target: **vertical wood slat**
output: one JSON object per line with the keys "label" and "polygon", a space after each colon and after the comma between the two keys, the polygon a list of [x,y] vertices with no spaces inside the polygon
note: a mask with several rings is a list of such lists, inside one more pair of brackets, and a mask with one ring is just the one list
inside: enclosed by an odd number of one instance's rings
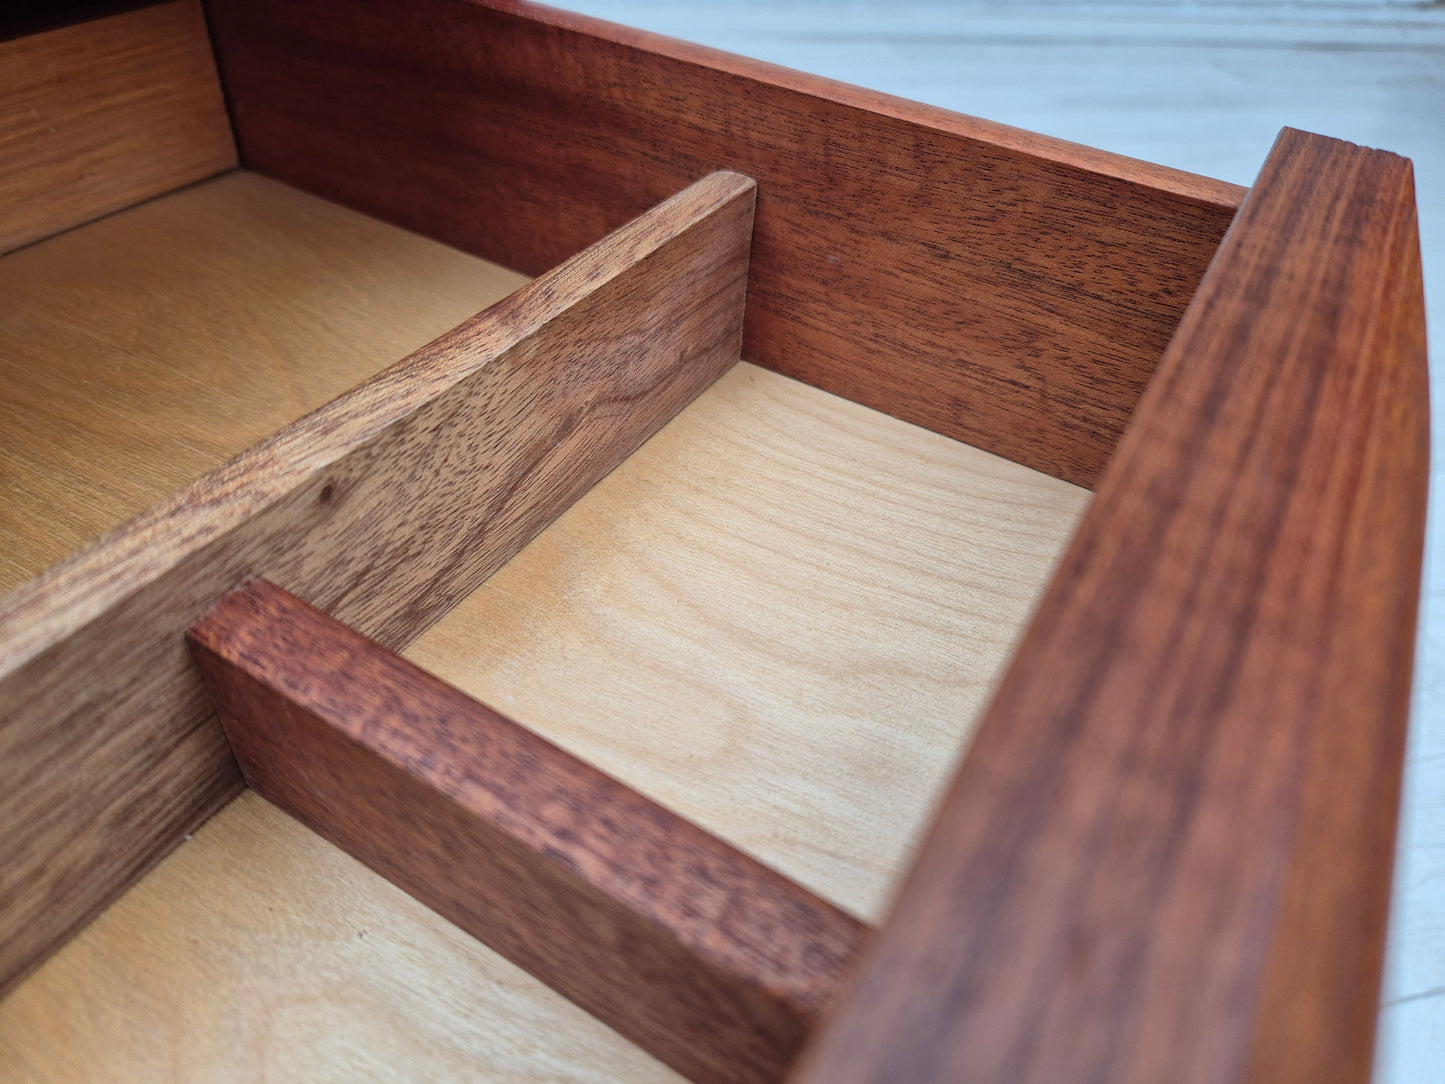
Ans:
{"label": "vertical wood slat", "polygon": [[1414,188],[1408,160],[1286,128],[1199,290],[1054,579],[879,935],[796,1076],[800,1082],[1217,1082],[1342,1084],[1368,1079],[1411,670],[1425,509],[1428,401]]}
{"label": "vertical wood slat", "polygon": [[245,164],[315,193],[525,272],[546,267],[702,172],[727,167],[757,178],[759,193],[744,354],[748,360],[1076,484],[1095,483],[1243,195],[1241,188],[518,0],[429,0],[423,17],[406,1],[210,0],[218,54]]}
{"label": "vertical wood slat", "polygon": [[184,631],[218,596],[259,575],[313,600],[387,646],[402,647],[474,588],[738,359],[755,184],[738,174],[718,173],[697,183],[400,363],[269,439],[0,600],[0,825],[0,994],[36,965],[240,787],[240,776],[184,644]]}
{"label": "vertical wood slat", "polygon": [[248,784],[295,817],[690,1078],[708,1084],[779,1079],[838,985],[863,931],[860,923],[771,870],[422,670],[262,580],[226,596],[190,629],[190,643]]}
{"label": "vertical wood slat", "polygon": [[180,0],[0,42],[0,254],[235,166],[237,155],[199,0]]}

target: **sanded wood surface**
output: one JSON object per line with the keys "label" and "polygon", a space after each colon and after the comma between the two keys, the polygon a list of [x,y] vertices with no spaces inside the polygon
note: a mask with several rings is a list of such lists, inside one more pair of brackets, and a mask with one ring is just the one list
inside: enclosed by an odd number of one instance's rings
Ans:
{"label": "sanded wood surface", "polygon": [[7,592],[112,528],[463,321],[526,282],[524,277],[250,173],[232,172],[0,258],[0,588]]}
{"label": "sanded wood surface", "polygon": [[222,72],[247,165],[520,270],[540,271],[711,168],[735,168],[759,179],[759,195],[744,352],[749,359],[1072,482],[1093,484],[1243,196],[1242,189],[542,7],[511,1],[434,0],[422,18],[404,2],[214,0],[210,7]]}
{"label": "sanded wood surface", "polygon": [[0,601],[0,822],[11,827],[0,845],[0,982],[11,984],[239,787],[239,776],[182,641],[182,632],[215,598],[255,575],[265,575],[391,646],[409,641],[488,575],[737,359],[754,191],[749,179],[725,172],[706,178],[317,413],[297,422]]}
{"label": "sanded wood surface", "polygon": [[7,1079],[33,1084],[255,1084],[259,1081],[304,1081],[310,1084],[414,1084],[418,1081],[479,1081],[515,1084],[680,1084],[682,1078],[609,1028],[249,790],[208,822],[0,1003],[0,1063]]}
{"label": "sanded wood surface", "polygon": [[1368,1078],[1411,666],[1425,502],[1427,392],[1418,240],[1410,163],[1392,155],[1286,129],[1194,301],[1003,683],[854,988],[807,1055],[799,1081],[1360,1082]]}
{"label": "sanded wood surface", "polygon": [[181,0],[0,42],[0,253],[236,166],[236,152],[199,0]]}
{"label": "sanded wood surface", "polygon": [[224,597],[190,629],[190,643],[248,785],[694,1081],[722,1084],[782,1079],[813,1023],[835,994],[864,932],[857,921],[725,843],[280,589],[260,579]]}
{"label": "sanded wood surface", "polygon": [[744,362],[733,369],[406,650],[407,657],[864,919],[877,919],[1088,497],[1080,489]]}

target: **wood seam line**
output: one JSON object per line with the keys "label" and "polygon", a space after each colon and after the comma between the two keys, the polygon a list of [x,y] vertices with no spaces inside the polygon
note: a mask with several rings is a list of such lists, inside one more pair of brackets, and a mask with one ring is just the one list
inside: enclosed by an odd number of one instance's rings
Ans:
{"label": "wood seam line", "polygon": [[0,995],[240,789],[240,775],[184,645],[184,631],[223,593],[263,575],[393,649],[407,644],[471,591],[739,359],[755,185],[739,173],[719,172],[705,177],[399,363],[251,449],[0,600],[0,820],[11,828],[0,841]]}
{"label": "wood seam line", "polygon": [[763,865],[397,655],[263,580],[226,596],[191,628],[188,640],[246,779],[264,797],[690,1078],[708,1083],[780,1079],[818,1015],[831,1000],[865,930],[861,923]]}

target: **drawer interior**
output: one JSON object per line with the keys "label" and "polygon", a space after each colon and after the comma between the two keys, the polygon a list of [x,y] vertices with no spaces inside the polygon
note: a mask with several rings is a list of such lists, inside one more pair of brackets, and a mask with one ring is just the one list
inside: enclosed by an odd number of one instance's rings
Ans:
{"label": "drawer interior", "polygon": [[[1085,490],[743,361],[711,387],[407,650],[411,659],[867,921],[874,920],[1088,496]],[[7,587],[508,293],[525,277],[256,175],[238,170],[122,211],[0,257],[5,303],[0,360],[12,388],[5,431]],[[226,808],[0,1003],[0,1051],[40,1079],[145,1078],[174,1065],[251,1080],[273,1070],[315,1079],[479,1072],[506,1079],[672,1079],[664,1066],[249,791]]]}
{"label": "drawer interior", "polygon": [[1398,156],[1286,129],[1249,190],[513,0],[168,0],[24,33],[0,19],[0,798],[0,1065],[34,1079],[666,1079],[675,1071],[703,1084],[1088,1074],[1199,1079],[1367,1073],[1414,629],[1426,478],[1426,357],[1412,169]]}

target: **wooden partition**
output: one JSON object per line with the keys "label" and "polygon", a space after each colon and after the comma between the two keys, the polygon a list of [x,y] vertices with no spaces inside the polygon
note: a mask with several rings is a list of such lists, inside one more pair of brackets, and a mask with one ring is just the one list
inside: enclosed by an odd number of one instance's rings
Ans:
{"label": "wooden partition", "polygon": [[859,922],[737,850],[269,583],[257,581],[224,598],[193,627],[188,638],[248,783],[271,800],[693,1080],[711,1084],[781,1079],[811,1027],[835,995],[864,932]]}
{"label": "wooden partition", "polygon": [[253,575],[267,575],[390,646],[405,645],[477,585],[730,365],[738,356],[754,187],[749,178],[724,173],[710,176],[372,380],[271,438],[0,600],[0,822],[8,826],[0,845],[0,989],[13,983],[241,787],[240,775],[183,642],[184,629],[218,597]]}
{"label": "wooden partition", "polygon": [[1238,204],[1242,189],[527,3],[436,0],[420,19],[408,2],[211,0],[209,9],[243,160],[251,168],[525,272],[543,270],[712,168],[737,169],[760,182],[744,348],[747,359],[1082,486],[1095,482]]}

